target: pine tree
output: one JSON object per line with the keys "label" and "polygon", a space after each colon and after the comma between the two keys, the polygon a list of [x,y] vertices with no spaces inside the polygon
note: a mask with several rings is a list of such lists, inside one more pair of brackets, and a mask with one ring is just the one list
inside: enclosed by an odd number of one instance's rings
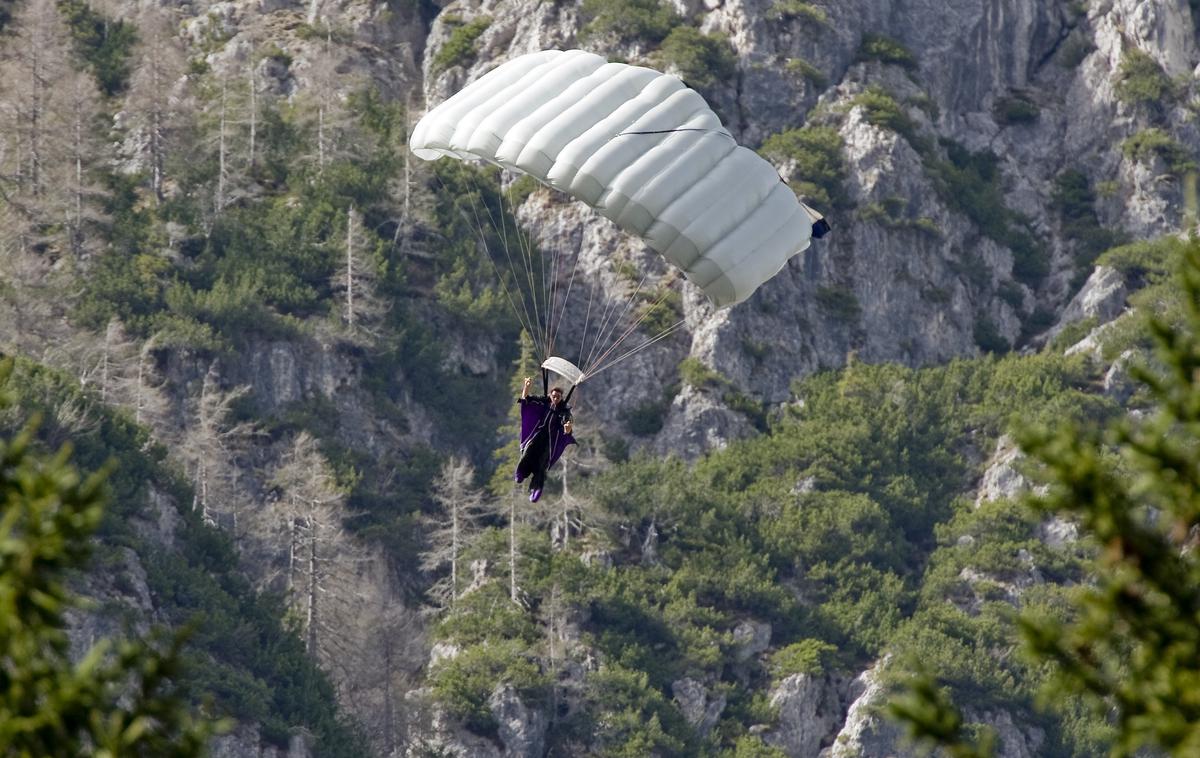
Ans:
{"label": "pine tree", "polygon": [[[69,463],[69,447],[52,456],[34,451],[35,422],[29,425],[14,438],[0,441],[0,501],[4,517],[0,524],[0,662],[5,686],[0,688],[0,754],[51,756],[106,755],[150,755],[201,756],[215,725],[193,718],[191,708],[169,685],[179,674],[182,640],[178,637],[163,650],[143,640],[98,641],[78,663],[71,660],[65,611],[81,602],[65,588],[70,574],[84,570],[104,507],[103,474],[84,479]],[[13,365],[11,360],[0,364],[0,407],[11,400],[4,389]]]}
{"label": "pine tree", "polygon": [[[1200,444],[1200,245],[1194,241],[1187,249],[1180,276],[1182,317],[1177,325],[1153,317],[1148,326],[1155,343],[1155,363],[1133,372],[1153,402],[1152,413],[1122,418],[1097,428],[1066,425],[1056,429],[1031,429],[1020,434],[1022,447],[1043,466],[1050,485],[1048,494],[1032,499],[1036,508],[1073,517],[1098,546],[1093,582],[1081,587],[1064,621],[1027,611],[1018,621],[1028,656],[1052,671],[1052,694],[1057,700],[1082,697],[1116,733],[1112,755],[1129,756],[1161,751],[1182,757],[1200,753],[1200,610]],[[944,693],[926,676],[892,708],[917,734],[937,742],[952,755],[968,757],[991,754],[990,746],[973,744],[963,733],[963,720]]]}

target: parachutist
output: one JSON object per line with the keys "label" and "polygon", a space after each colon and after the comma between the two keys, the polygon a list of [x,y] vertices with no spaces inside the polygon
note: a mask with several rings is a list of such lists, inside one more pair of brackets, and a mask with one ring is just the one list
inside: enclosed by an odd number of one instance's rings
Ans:
{"label": "parachutist", "polygon": [[[521,454],[515,474],[515,482],[522,482],[526,477],[530,477],[530,502],[536,502],[540,498],[548,469],[555,463],[567,446],[574,444],[570,406],[564,398],[561,387],[553,387],[546,395],[530,397],[531,377],[524,380],[519,401],[521,408]],[[543,373],[543,385],[548,384],[547,376]]]}

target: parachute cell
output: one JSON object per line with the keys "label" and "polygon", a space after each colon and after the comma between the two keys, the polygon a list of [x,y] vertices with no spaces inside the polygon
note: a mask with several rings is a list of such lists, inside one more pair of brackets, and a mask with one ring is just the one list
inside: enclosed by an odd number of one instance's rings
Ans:
{"label": "parachute cell", "polygon": [[820,214],[799,202],[768,162],[736,142],[702,98],[676,78],[647,68],[609,62],[588,52],[550,50],[520,56],[491,71],[425,115],[413,131],[409,146],[419,158],[477,158],[529,175],[588,204],[664,256],[721,308],[741,301],[782,268],[789,258],[808,248],[814,229],[829,228]]}

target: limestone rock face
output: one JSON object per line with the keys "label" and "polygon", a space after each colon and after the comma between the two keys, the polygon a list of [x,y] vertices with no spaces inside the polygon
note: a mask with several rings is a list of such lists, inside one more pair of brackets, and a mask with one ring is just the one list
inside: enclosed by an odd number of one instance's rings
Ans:
{"label": "limestone rock face", "polygon": [[[925,753],[913,748],[899,725],[889,720],[880,711],[888,697],[880,679],[882,671],[889,664],[889,658],[884,658],[855,678],[848,686],[849,703],[843,725],[828,747],[819,752],[820,758],[914,758]],[[1045,740],[1045,733],[1038,727],[1018,725],[1008,711],[990,711],[981,713],[964,713],[969,722],[984,723],[996,729],[999,737],[998,755],[1007,758],[1027,758],[1038,755]],[[819,755],[815,752],[788,755]]]}
{"label": "limestone rock face", "polygon": [[1117,317],[1125,308],[1125,301],[1129,291],[1123,277],[1117,270],[1104,266],[1097,266],[1082,288],[1067,305],[1057,323],[1048,336],[1052,337],[1069,324],[1088,319],[1096,319],[1098,324],[1108,323]]}
{"label": "limestone rock face", "polygon": [[726,697],[722,692],[713,698],[703,684],[691,678],[685,678],[672,683],[672,694],[685,719],[700,735],[707,735],[716,724],[726,704]]}
{"label": "limestone rock face", "polygon": [[764,741],[780,749],[788,756],[814,756],[832,739],[845,719],[845,706],[837,684],[827,677],[794,674],[786,678],[773,689],[770,695],[770,704],[779,711],[778,725],[764,733]]}
{"label": "limestone rock face", "polygon": [[976,505],[994,500],[1012,498],[1030,489],[1030,484],[1026,477],[1018,470],[1017,464],[1024,456],[1013,440],[1007,435],[1003,435],[997,442],[995,451],[982,479],[976,499]]}
{"label": "limestone rock face", "polygon": [[213,738],[209,745],[209,755],[213,758],[240,758],[251,755],[261,758],[316,758],[308,735],[300,733],[292,735],[285,749],[263,742],[257,725],[239,724],[232,732]]}
{"label": "limestone rock face", "polygon": [[488,701],[490,708],[498,723],[498,735],[504,746],[503,755],[507,758],[537,758],[542,755],[548,719],[546,713],[539,709],[527,707],[520,699],[516,691],[511,686],[503,686],[494,691]]}
{"label": "limestone rock face", "polygon": [[850,684],[848,690],[849,705],[842,725],[831,745],[819,754],[824,758],[855,758],[859,756],[875,758],[911,758],[916,755],[903,746],[901,728],[879,715],[879,708],[887,698],[879,676],[889,660],[885,658],[856,677]]}
{"label": "limestone rock face", "polygon": [[772,630],[770,623],[751,619],[737,623],[733,631],[733,637],[737,650],[735,654],[736,659],[740,661],[746,661],[766,651],[770,646]]}

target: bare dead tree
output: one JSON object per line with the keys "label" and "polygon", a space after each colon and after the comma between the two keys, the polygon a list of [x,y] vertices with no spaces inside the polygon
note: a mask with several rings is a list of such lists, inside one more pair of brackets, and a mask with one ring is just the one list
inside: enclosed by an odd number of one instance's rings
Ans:
{"label": "bare dead tree", "polygon": [[378,273],[374,239],[364,234],[362,230],[362,217],[352,205],[347,213],[343,263],[336,272],[333,283],[334,295],[339,299],[342,325],[352,341],[370,341],[377,337],[380,320],[386,312],[387,305],[377,292]]}
{"label": "bare dead tree", "polygon": [[461,563],[466,548],[479,530],[480,520],[487,510],[483,492],[474,487],[474,468],[463,458],[451,458],[444,465],[434,485],[434,500],[438,504],[440,513],[426,518],[428,549],[420,555],[422,569],[429,572],[447,572],[434,583],[429,595],[443,608],[453,607],[463,589]]}
{"label": "bare dead tree", "polygon": [[95,200],[101,191],[90,178],[92,168],[107,158],[97,120],[100,112],[99,93],[91,77],[73,66],[69,32],[53,0],[32,0],[20,7],[11,24],[11,33],[0,46],[0,194],[21,222],[12,232],[23,250],[54,253],[67,250],[77,258],[84,252],[84,222],[98,214]]}
{"label": "bare dead tree", "polygon": [[137,134],[137,151],[145,159],[150,175],[150,188],[156,200],[161,203],[165,198],[168,159],[174,149],[183,123],[189,118],[192,105],[187,95],[184,74],[186,67],[184,48],[172,25],[170,13],[155,4],[143,6],[139,19],[141,41],[136,67],[131,78],[127,106],[130,125]]}
{"label": "bare dead tree", "polygon": [[4,48],[1,90],[8,105],[9,125],[17,149],[10,154],[13,162],[8,169],[22,195],[35,198],[45,192],[47,183],[46,165],[49,160],[48,145],[60,132],[62,124],[55,121],[56,110],[53,106],[58,82],[69,73],[69,36],[65,25],[59,16],[53,0],[31,0],[19,8],[11,23],[11,36]]}
{"label": "bare dead tree", "polygon": [[325,168],[332,162],[342,157],[355,154],[361,147],[362,139],[355,127],[355,121],[349,106],[349,94],[363,83],[357,78],[339,70],[345,56],[333,43],[331,35],[327,30],[326,40],[310,57],[306,78],[307,86],[296,100],[301,120],[307,124],[312,136],[312,150],[307,158],[315,164],[317,176],[323,176]]}
{"label": "bare dead tree", "polygon": [[236,522],[243,505],[244,494],[238,486],[239,471],[234,457],[244,449],[257,431],[251,423],[234,421],[234,404],[249,391],[248,387],[240,387],[230,391],[222,390],[215,363],[209,367],[204,378],[191,423],[185,431],[178,450],[191,474],[195,492],[193,507],[201,511],[202,517],[207,523],[215,523],[217,514],[226,513],[232,515]]}
{"label": "bare dead tree", "polygon": [[108,220],[102,209],[103,202],[110,194],[103,184],[92,177],[97,165],[109,156],[105,138],[108,130],[100,127],[102,112],[99,92],[91,76],[83,72],[74,71],[61,87],[70,94],[68,120],[70,135],[68,174],[65,186],[68,190],[65,227],[70,250],[74,259],[81,260],[96,251],[102,238],[97,234],[89,234],[89,227],[103,223]]}

